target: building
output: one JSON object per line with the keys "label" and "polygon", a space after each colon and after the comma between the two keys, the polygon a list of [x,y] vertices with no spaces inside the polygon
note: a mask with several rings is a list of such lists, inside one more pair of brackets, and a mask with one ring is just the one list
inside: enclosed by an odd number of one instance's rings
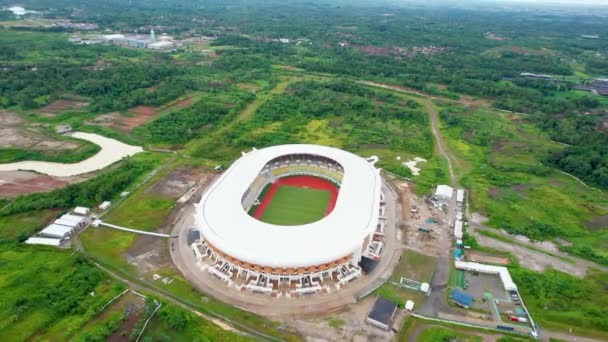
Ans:
{"label": "building", "polygon": [[64,239],[68,238],[72,231],[73,231],[73,227],[65,226],[57,224],[52,224],[44,228],[40,233],[40,235],[47,237],[59,239],[63,240]]}
{"label": "building", "polygon": [[84,207],[75,207],[73,211],[75,214],[85,216],[89,214],[90,212],[90,208]]}
{"label": "building", "polygon": [[524,72],[520,74],[520,76],[528,78],[540,79],[545,80],[553,80],[553,77],[549,75],[541,74],[537,74]]}
{"label": "building", "polygon": [[102,202],[99,206],[100,211],[101,210],[105,210],[109,208],[111,206],[111,202],[107,201]]}
{"label": "building", "polygon": [[447,185],[438,185],[435,192],[434,196],[436,200],[443,201],[448,200],[452,198],[453,194],[453,188]]}
{"label": "building", "polygon": [[56,238],[35,237],[30,237],[24,242],[27,244],[45,245],[49,246],[58,247],[62,244],[62,239]]}
{"label": "building", "polygon": [[499,275],[505,291],[517,291],[517,286],[513,281],[507,268],[505,267],[491,265],[481,264],[473,262],[468,262],[456,261],[455,264],[456,269],[481,273]]}
{"label": "building", "polygon": [[450,301],[451,301],[455,304],[464,308],[467,309],[472,305],[473,301],[473,297],[470,295],[461,291],[453,289],[450,293]]}
{"label": "building", "polygon": [[406,310],[411,312],[412,311],[413,311],[415,304],[412,300],[407,300],[405,304],[405,308]]}
{"label": "building", "polygon": [[54,221],[55,224],[59,224],[64,226],[73,227],[74,229],[82,227],[84,225],[86,220],[85,217],[77,215],[65,214],[58,219]]}
{"label": "building", "polygon": [[[378,158],[366,159],[339,149],[325,146],[303,145],[279,145],[245,153],[228,168],[206,192],[196,206],[195,221],[200,233],[200,241],[192,245],[197,260],[207,259],[212,265],[207,270],[230,285],[235,284],[237,288],[277,295],[297,296],[330,291],[328,283],[335,281],[335,288],[340,288],[363,274],[359,264],[363,256],[376,260],[382,248],[382,214],[385,204],[381,204],[382,192],[382,182],[379,171],[374,165]],[[316,221],[288,226],[268,223],[252,216],[248,213],[266,199],[264,188],[295,176],[299,176],[332,186],[336,192],[332,207],[327,210],[322,218]]]}
{"label": "building", "polygon": [[457,192],[457,202],[460,206],[461,205],[464,203],[464,197],[465,193],[463,189],[458,189]]}
{"label": "building", "polygon": [[[397,311],[397,305],[391,301],[378,297],[375,302],[372,308],[368,313],[366,318],[366,322],[377,327],[387,331],[391,329],[393,321]],[[412,310],[413,308],[413,301],[412,303]]]}
{"label": "building", "polygon": [[147,45],[148,50],[149,49],[156,50],[169,50],[174,48],[174,43],[171,41],[159,41],[157,42],[151,43]]}
{"label": "building", "polygon": [[454,237],[457,239],[462,239],[463,237],[463,222],[459,220],[456,220],[454,224]]}

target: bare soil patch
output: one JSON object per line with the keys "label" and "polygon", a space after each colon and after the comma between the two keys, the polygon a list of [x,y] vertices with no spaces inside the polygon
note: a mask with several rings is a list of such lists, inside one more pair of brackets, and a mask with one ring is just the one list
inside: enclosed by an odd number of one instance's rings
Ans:
{"label": "bare soil patch", "polygon": [[178,198],[185,194],[190,188],[200,181],[211,178],[212,174],[201,169],[197,169],[186,167],[181,167],[173,170],[146,190],[146,193],[173,198]]}
{"label": "bare soil patch", "polygon": [[507,265],[509,264],[509,260],[507,257],[488,254],[476,252],[471,252],[466,254],[467,260],[469,260],[475,262],[488,263],[502,265]]}
{"label": "bare soil patch", "polygon": [[150,118],[158,114],[155,108],[148,106],[135,106],[128,111],[136,115],[131,117],[124,116],[117,112],[113,112],[97,116],[96,118],[88,122],[91,124],[106,127],[110,127],[125,132],[130,132],[136,127],[142,124]]}
{"label": "bare soil patch", "polygon": [[16,113],[14,112],[4,110],[0,110],[0,125],[14,125],[19,124],[23,122],[22,118]]}
{"label": "bare soil patch", "polygon": [[246,83],[238,83],[237,86],[240,90],[244,90],[254,92],[258,91],[260,88],[260,87],[254,84]]}
{"label": "bare soil patch", "polygon": [[605,216],[600,216],[592,219],[586,222],[585,223],[585,227],[591,230],[597,230],[605,228],[608,228],[608,215],[603,215]]}
{"label": "bare soil patch", "polygon": [[[73,150],[79,148],[79,144],[71,141],[61,141],[45,135],[39,127],[26,127],[16,126],[9,124],[0,124],[0,147],[5,148],[19,148],[35,150],[58,150],[56,149]],[[8,122],[13,119],[8,118],[4,122]]]}
{"label": "bare soil patch", "polygon": [[77,110],[81,109],[87,105],[89,102],[72,100],[61,99],[53,102],[39,109],[39,112],[46,116],[54,116],[58,113],[68,110]]}
{"label": "bare soil patch", "polygon": [[512,190],[518,193],[518,194],[522,194],[526,192],[530,187],[529,185],[521,184],[517,184],[512,186],[511,185],[511,190]]}
{"label": "bare soil patch", "polygon": [[41,192],[46,192],[54,190],[70,184],[79,182],[95,176],[91,174],[75,177],[62,177],[62,178],[45,175],[41,175],[37,173],[29,171],[0,171],[0,197],[13,198],[20,195]]}
{"label": "bare soil patch", "polygon": [[188,97],[174,102],[171,102],[165,105],[160,109],[162,110],[166,110],[174,108],[184,108],[189,106],[192,102],[192,97]]}
{"label": "bare soil patch", "polygon": [[487,196],[492,199],[498,199],[501,195],[501,191],[500,189],[496,187],[491,187],[493,188],[489,188],[487,192]]}

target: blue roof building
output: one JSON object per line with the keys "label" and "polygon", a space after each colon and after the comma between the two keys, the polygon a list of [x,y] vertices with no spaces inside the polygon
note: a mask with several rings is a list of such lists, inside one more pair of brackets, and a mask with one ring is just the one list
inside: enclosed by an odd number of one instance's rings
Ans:
{"label": "blue roof building", "polygon": [[458,305],[466,309],[467,309],[472,305],[473,301],[473,297],[470,295],[461,291],[455,289],[450,292],[450,300],[457,305]]}

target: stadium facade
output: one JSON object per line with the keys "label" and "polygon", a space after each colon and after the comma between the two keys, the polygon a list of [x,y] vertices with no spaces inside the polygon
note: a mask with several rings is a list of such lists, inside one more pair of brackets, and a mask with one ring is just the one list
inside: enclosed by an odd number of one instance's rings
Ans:
{"label": "stadium facade", "polygon": [[[275,296],[292,296],[332,291],[331,287],[340,288],[363,274],[359,264],[362,258],[378,259],[381,250],[384,226],[384,198],[380,173],[374,165],[376,157],[366,159],[339,149],[325,146],[297,144],[273,146],[245,153],[237,160],[209,187],[196,207],[195,223],[201,237],[192,244],[195,256],[206,271],[238,289],[269,294]],[[280,179],[295,176],[311,176],[332,182],[339,190],[336,200],[331,211],[318,221],[300,225],[285,226],[266,223],[251,216],[250,211],[257,205],[266,188]]]}

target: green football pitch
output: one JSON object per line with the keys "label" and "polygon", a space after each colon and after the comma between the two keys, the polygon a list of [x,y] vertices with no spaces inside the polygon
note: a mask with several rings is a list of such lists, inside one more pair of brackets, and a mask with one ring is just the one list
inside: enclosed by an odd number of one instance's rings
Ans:
{"label": "green football pitch", "polygon": [[314,222],[323,218],[329,202],[330,196],[330,191],[323,190],[282,185],[277,189],[260,218],[261,221],[272,224],[281,225],[300,225]]}

